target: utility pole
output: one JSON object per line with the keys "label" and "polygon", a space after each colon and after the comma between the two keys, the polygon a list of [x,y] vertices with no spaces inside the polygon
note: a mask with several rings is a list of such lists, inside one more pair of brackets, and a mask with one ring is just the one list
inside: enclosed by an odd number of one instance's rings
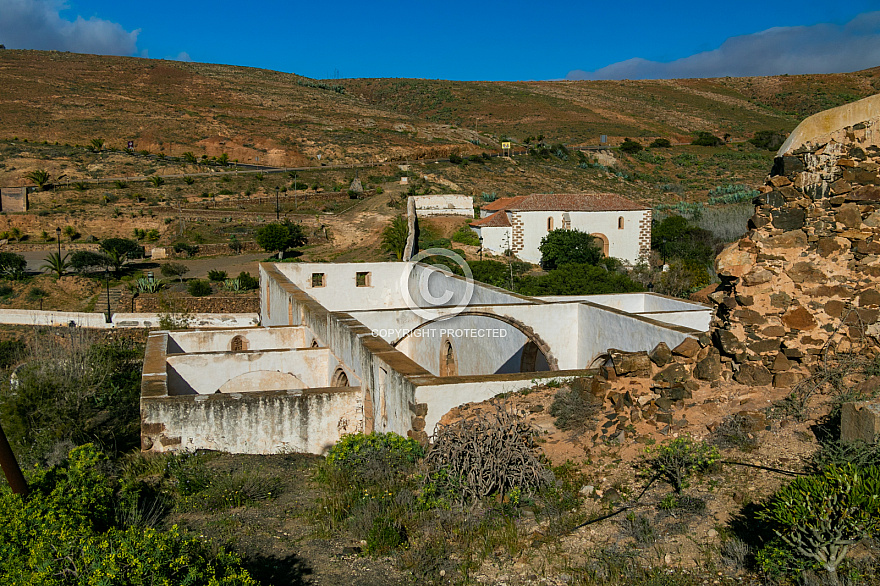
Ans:
{"label": "utility pole", "polygon": [[0,427],[0,465],[9,484],[14,494],[18,494],[23,497],[27,496],[29,489],[27,483],[24,478],[19,465],[10,446],[1,426]]}
{"label": "utility pole", "polygon": [[275,205],[276,211],[276,221],[280,220],[279,219],[280,214],[279,197],[279,188],[277,185],[275,188],[275,195],[276,195],[275,199],[276,207]]}

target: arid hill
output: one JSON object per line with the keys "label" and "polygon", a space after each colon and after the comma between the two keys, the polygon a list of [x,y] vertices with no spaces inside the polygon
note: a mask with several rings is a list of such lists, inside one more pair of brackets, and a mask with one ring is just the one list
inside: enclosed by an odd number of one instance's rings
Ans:
{"label": "arid hill", "polygon": [[604,133],[613,145],[624,137],[663,137],[686,142],[694,131],[707,131],[741,140],[762,129],[789,130],[804,116],[875,93],[880,85],[880,69],[845,74],[649,81],[458,82],[412,79],[314,80],[292,74],[234,66],[37,51],[7,50],[0,52],[0,137],[66,143],[84,143],[99,136],[118,148],[133,140],[137,149],[176,155],[189,151],[214,157],[226,152],[230,159],[279,165],[318,164],[318,154],[323,162],[364,162],[443,155],[456,148],[464,151],[497,148],[501,139],[543,135],[549,143],[596,144]]}

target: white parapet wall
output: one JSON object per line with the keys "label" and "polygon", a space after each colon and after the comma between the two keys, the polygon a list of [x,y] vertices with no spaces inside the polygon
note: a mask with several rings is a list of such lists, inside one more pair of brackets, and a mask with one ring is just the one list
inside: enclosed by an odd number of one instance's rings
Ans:
{"label": "white parapet wall", "polygon": [[[214,314],[200,313],[198,314],[188,314],[180,318],[181,322],[185,321],[188,328],[210,329],[215,328],[242,328],[258,326],[260,322],[259,315],[254,313],[236,314]],[[131,328],[155,328],[160,327],[160,320],[163,314],[149,313],[118,313],[113,315],[113,325],[108,327]]]}
{"label": "white parapet wall", "polygon": [[114,327],[112,323],[106,323],[105,314],[99,313],[89,313],[9,309],[1,309],[0,314],[0,323],[14,325],[43,326],[68,326],[72,324],[77,327],[96,328],[101,329]]}
{"label": "white parapet wall", "polygon": [[447,194],[445,195],[434,195],[412,196],[411,199],[414,200],[416,215],[420,217],[447,215],[461,216],[469,218],[474,218],[474,209],[473,200],[471,196],[459,194]]}

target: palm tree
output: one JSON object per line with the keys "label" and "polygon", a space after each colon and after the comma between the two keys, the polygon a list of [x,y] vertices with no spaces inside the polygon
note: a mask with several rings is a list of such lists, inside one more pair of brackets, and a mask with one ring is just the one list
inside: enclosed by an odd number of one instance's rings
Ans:
{"label": "palm tree", "polygon": [[46,184],[49,182],[50,176],[46,170],[42,169],[38,169],[30,172],[25,176],[38,185],[41,189],[45,189]]}
{"label": "palm tree", "polygon": [[105,143],[103,139],[99,138],[94,138],[96,139],[92,139],[90,144],[91,148],[94,152],[100,152],[103,148]]}
{"label": "palm tree", "polygon": [[385,250],[392,252],[396,255],[397,260],[402,260],[406,246],[408,231],[408,223],[406,217],[401,215],[396,217],[382,232],[382,243]]}
{"label": "palm tree", "polygon": [[49,256],[44,259],[45,264],[41,266],[41,270],[47,270],[57,274],[58,278],[62,277],[66,270],[71,266],[68,260],[68,253],[65,253],[63,257],[56,253],[50,253]]}
{"label": "palm tree", "polygon": [[149,180],[155,188],[156,187],[161,187],[165,182],[163,178],[159,176],[150,176]]}
{"label": "palm tree", "polygon": [[195,164],[197,163],[197,159],[193,152],[187,151],[182,154],[182,156],[185,162],[191,164]]}

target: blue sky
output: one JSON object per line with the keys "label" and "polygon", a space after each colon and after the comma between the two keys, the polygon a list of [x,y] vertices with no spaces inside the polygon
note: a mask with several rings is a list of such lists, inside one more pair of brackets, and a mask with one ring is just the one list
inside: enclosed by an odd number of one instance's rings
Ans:
{"label": "blue sky", "polygon": [[799,3],[744,0],[737,2],[648,1],[552,2],[511,0],[490,3],[361,1],[240,3],[95,0],[0,0],[0,43],[11,49],[51,49],[243,65],[296,73],[312,77],[406,77],[475,80],[599,79],[736,76],[851,71],[880,65],[880,1],[854,0],[844,3],[805,1]]}

